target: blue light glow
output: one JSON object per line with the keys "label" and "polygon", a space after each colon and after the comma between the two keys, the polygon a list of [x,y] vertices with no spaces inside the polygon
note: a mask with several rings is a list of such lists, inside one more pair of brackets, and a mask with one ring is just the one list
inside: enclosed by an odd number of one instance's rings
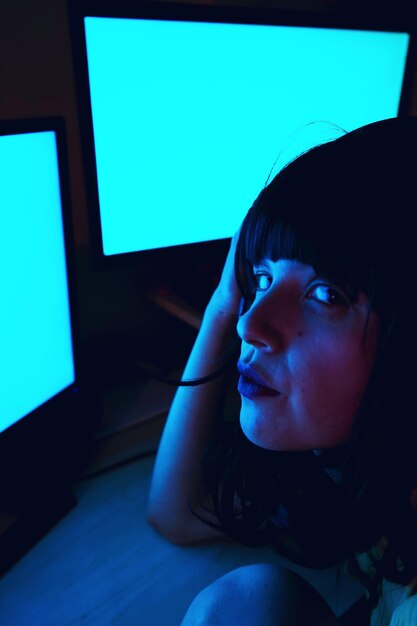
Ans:
{"label": "blue light glow", "polygon": [[396,33],[310,28],[180,22],[89,17],[85,21],[104,251],[108,255],[232,236],[263,185],[280,149],[295,130],[317,120],[325,120],[349,130],[370,122],[397,115],[409,39],[407,33]]}
{"label": "blue light glow", "polygon": [[61,203],[55,132],[38,132],[0,137],[0,170],[1,174],[0,197],[0,265],[2,269],[0,323],[0,431],[5,429],[63,390],[75,380]]}

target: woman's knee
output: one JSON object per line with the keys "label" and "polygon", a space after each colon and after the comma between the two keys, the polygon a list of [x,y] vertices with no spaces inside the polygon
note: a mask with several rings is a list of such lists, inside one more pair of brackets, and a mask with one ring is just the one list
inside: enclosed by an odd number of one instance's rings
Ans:
{"label": "woman's knee", "polygon": [[207,587],[195,598],[185,616],[182,626],[257,626],[284,626],[309,624],[332,625],[338,624],[329,608],[319,595],[301,578],[286,569],[273,564],[264,563],[240,567],[226,574]]}
{"label": "woman's knee", "polygon": [[[222,576],[200,592],[193,601],[188,610],[181,626],[222,626],[227,624],[231,626],[236,623],[244,604],[247,604],[250,596],[252,606],[254,602],[254,596],[260,593],[256,587],[265,585],[265,592],[269,587],[273,583],[262,565],[251,565],[237,568]],[[246,605],[245,612],[248,610]],[[257,608],[250,606],[255,610]]]}

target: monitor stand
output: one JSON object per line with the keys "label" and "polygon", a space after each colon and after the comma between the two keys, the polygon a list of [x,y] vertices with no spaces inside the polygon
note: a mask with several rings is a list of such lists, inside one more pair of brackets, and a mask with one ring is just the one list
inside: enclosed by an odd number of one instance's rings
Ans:
{"label": "monitor stand", "polygon": [[190,266],[174,265],[160,269],[156,269],[153,273],[149,272],[145,276],[140,273],[140,286],[141,292],[146,294],[150,301],[162,310],[193,328],[199,331],[205,310],[220,279],[224,261],[216,263],[208,263],[204,265]]}
{"label": "monitor stand", "polygon": [[203,314],[187,302],[182,296],[171,289],[169,289],[164,286],[158,286],[153,288],[148,292],[148,296],[152,302],[162,309],[178,319],[179,319],[195,329],[199,330],[201,325]]}

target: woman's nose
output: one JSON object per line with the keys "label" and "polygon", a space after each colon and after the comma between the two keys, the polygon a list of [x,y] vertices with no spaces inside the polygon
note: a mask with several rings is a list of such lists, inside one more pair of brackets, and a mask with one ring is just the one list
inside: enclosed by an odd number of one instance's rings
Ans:
{"label": "woman's nose", "polygon": [[285,344],[288,331],[288,322],[284,321],[288,314],[287,308],[284,303],[279,304],[275,299],[266,294],[259,301],[255,301],[250,307],[239,319],[237,326],[237,330],[238,334],[243,341],[255,347],[267,349],[273,351],[282,349]]}

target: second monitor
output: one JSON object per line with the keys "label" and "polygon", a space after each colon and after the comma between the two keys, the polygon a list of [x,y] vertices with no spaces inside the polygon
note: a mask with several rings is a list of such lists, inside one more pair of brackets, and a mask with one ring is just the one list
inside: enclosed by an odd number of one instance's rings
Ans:
{"label": "second monitor", "polygon": [[[264,184],[279,154],[287,161],[316,142],[330,138],[338,127],[348,131],[364,124],[399,114],[411,34],[405,28],[295,13],[290,14],[258,8],[226,7],[147,2],[73,2],[71,15],[93,233],[99,257],[108,260],[133,257],[135,261],[155,259],[162,250],[180,252],[203,242],[214,242],[231,237]],[[317,132],[317,120],[322,137]]]}

